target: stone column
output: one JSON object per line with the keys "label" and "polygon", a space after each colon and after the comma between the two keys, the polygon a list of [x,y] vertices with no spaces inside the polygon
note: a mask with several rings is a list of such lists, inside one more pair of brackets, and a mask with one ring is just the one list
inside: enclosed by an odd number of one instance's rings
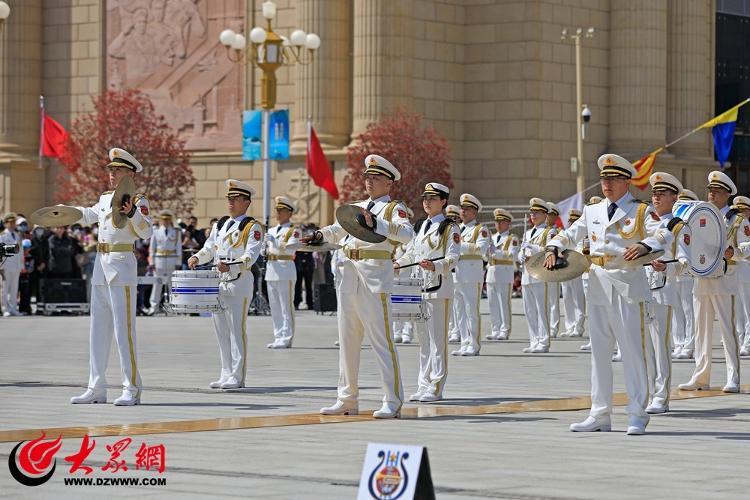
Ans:
{"label": "stone column", "polygon": [[352,139],[365,130],[367,125],[401,104],[407,104],[412,96],[412,65],[413,43],[411,29],[411,11],[413,3],[400,0],[354,0],[354,29],[353,120]]}
{"label": "stone column", "polygon": [[317,33],[322,41],[321,48],[316,51],[314,60],[311,64],[297,67],[298,77],[296,85],[297,112],[294,118],[294,129],[293,148],[294,152],[302,153],[306,150],[308,116],[312,117],[312,122],[322,146],[326,149],[340,149],[347,145],[351,129],[351,59],[352,45],[351,36],[352,14],[352,2],[348,0],[299,0],[297,4],[298,22],[299,27],[309,33]]}
{"label": "stone column", "polygon": [[[714,48],[712,42],[713,19],[715,15],[711,3],[704,0],[668,0],[668,20],[669,54],[667,78],[667,140],[672,141],[709,119],[713,110],[712,78],[714,61]],[[677,156],[696,156],[705,157],[711,155],[710,133],[699,132],[682,141],[669,150]]]}
{"label": "stone column", "polygon": [[610,107],[609,142],[611,151],[631,157],[641,155],[665,143],[667,119],[666,92],[667,84],[667,0],[612,0],[610,18]]}
{"label": "stone column", "polygon": [[20,155],[28,159],[35,159],[38,146],[40,118],[39,111],[39,98],[41,91],[42,0],[25,0],[21,2],[11,2],[11,16],[5,21],[0,41],[0,157],[6,157]]}

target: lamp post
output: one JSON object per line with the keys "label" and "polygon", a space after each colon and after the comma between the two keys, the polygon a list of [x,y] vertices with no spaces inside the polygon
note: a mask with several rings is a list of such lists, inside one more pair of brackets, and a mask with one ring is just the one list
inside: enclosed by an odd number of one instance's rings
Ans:
{"label": "lamp post", "polygon": [[[584,118],[584,111],[589,109],[582,104],[582,87],[581,54],[581,42],[583,38],[593,38],[595,29],[592,27],[585,29],[580,27],[576,29],[574,34],[568,32],[567,28],[563,28],[561,35],[563,41],[570,39],[574,40],[575,46],[576,82],[576,100],[577,146],[577,156],[576,181],[578,193],[583,193],[585,189],[585,172],[583,166],[583,127],[582,118]],[[587,117],[591,116],[589,111]]]}
{"label": "lamp post", "polygon": [[299,64],[308,64],[313,61],[315,51],[320,47],[321,41],[318,35],[298,29],[294,30],[288,38],[274,32],[272,24],[277,12],[276,4],[272,0],[267,0],[262,5],[262,14],[267,22],[267,28],[255,27],[249,33],[251,45],[248,46],[245,36],[228,29],[223,30],[218,37],[227,50],[227,56],[232,62],[244,64],[250,63],[262,70],[261,87],[261,105],[263,109],[263,124],[264,136],[262,153],[264,162],[263,177],[263,215],[267,228],[270,221],[271,171],[268,142],[270,137],[269,115],[276,103],[276,91],[277,85],[276,72],[281,66]]}
{"label": "lamp post", "polygon": [[2,32],[6,19],[9,17],[11,10],[9,5],[4,1],[0,1],[0,32]]}

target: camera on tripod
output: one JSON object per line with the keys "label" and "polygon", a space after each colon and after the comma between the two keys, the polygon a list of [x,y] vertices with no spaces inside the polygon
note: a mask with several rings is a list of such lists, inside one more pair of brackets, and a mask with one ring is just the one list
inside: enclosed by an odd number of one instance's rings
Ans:
{"label": "camera on tripod", "polygon": [[0,245],[0,258],[4,258],[15,254],[18,253],[19,249],[18,245],[10,245],[6,244],[4,245]]}

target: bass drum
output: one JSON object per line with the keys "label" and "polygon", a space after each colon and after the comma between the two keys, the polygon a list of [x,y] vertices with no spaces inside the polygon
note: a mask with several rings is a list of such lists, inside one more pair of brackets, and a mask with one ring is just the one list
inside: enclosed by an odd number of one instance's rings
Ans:
{"label": "bass drum", "polygon": [[709,277],[718,275],[723,272],[723,258],[727,234],[726,222],[724,217],[713,204],[700,201],[677,201],[673,208],[673,215],[683,220],[691,230],[690,249],[690,274],[696,277]]}

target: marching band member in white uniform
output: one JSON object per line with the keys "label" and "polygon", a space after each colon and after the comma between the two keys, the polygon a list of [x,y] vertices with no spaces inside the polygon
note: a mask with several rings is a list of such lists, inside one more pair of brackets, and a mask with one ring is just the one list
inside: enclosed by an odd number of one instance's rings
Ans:
{"label": "marching band member in white uniform", "polygon": [[[458,297],[456,297],[454,292],[454,298],[449,319],[449,332],[448,343],[461,343],[460,331],[456,319]],[[447,205],[445,211],[446,217],[461,225],[460,209],[457,205]],[[455,285],[455,267],[452,273],[452,277]]]}
{"label": "marching band member in white uniform", "polygon": [[[571,280],[566,281],[561,284],[563,297],[563,310],[565,314],[565,331],[560,334],[561,337],[581,337],[584,331],[585,313],[585,300],[583,282],[583,277],[578,277]],[[570,209],[568,213],[568,228],[581,217],[582,212],[577,209]],[[576,246],[576,251],[583,253],[583,241]]]}
{"label": "marching band member in white uniform", "polygon": [[[523,353],[544,353],[549,352],[550,344],[550,300],[554,298],[549,296],[557,287],[536,279],[530,275],[524,266],[522,276],[523,302],[526,318],[528,323],[529,345],[523,349]],[[554,228],[547,226],[548,204],[540,198],[531,198],[529,208],[531,219],[533,226],[524,235],[518,259],[522,265],[529,257],[542,251],[556,233]]]}
{"label": "marching band member in white uniform", "polygon": [[[559,302],[561,287],[561,283],[548,283],[549,303],[549,321],[550,337],[554,338],[558,337],[560,322],[560,306]],[[547,202],[548,211],[547,218],[547,226],[555,230],[555,235],[557,228],[556,223],[559,216],[559,209],[553,202]]]}
{"label": "marching band member in white uniform", "polygon": [[[160,226],[153,231],[149,247],[149,265],[154,267],[154,276],[165,278],[165,283],[169,283],[173,270],[180,269],[182,262],[182,236],[181,231],[173,226],[174,214],[169,210],[163,210],[160,214]],[[159,309],[161,301],[163,284],[154,282],[150,298],[150,307],[146,314],[152,315]]]}
{"label": "marching band member in white uniform", "polygon": [[[750,356],[750,261],[746,258],[737,259],[738,285],[739,289],[737,309],[742,311],[742,315],[737,314],[737,324],[738,338],[740,342],[740,356]],[[738,211],[746,221],[750,221],[750,198],[743,196],[736,196],[733,201],[733,208]]]}
{"label": "marching band member in white uniform", "polygon": [[750,255],[750,226],[743,216],[731,210],[727,204],[730,196],[737,194],[736,186],[727,175],[719,171],[712,171],[708,177],[708,201],[716,206],[727,219],[728,231],[725,255],[726,265],[725,274],[719,277],[695,278],[694,303],[696,321],[695,358],[696,367],[689,382],[679,385],[680,390],[703,390],[709,388],[712,362],[712,339],[714,316],[718,320],[724,346],[727,375],[727,382],[722,391],[729,393],[739,393],[740,375],[739,352],[738,341],[733,321],[737,305],[738,282],[736,271],[736,261]]}
{"label": "marching band member in white uniform", "polygon": [[[665,254],[645,268],[652,290],[652,300],[650,301],[651,321],[649,326],[650,334],[646,341],[647,363],[651,400],[645,411],[650,414],[658,414],[668,412],[671,387],[671,358],[672,310],[680,304],[677,288],[676,277],[685,272],[690,266],[690,228],[672,213],[673,207],[683,186],[676,177],[664,172],[656,172],[650,176],[649,181],[652,187],[652,203],[657,214],[661,219],[661,227],[670,231],[673,236],[673,242],[665,247]],[[679,262],[666,264],[663,262],[675,259]]]}
{"label": "marching band member in white uniform", "polygon": [[497,233],[491,240],[490,253],[486,278],[487,290],[492,327],[491,333],[485,337],[489,340],[507,340],[511,332],[512,315],[511,300],[515,266],[519,249],[519,241],[517,237],[509,232],[513,218],[510,212],[502,208],[496,208],[494,212],[495,225]]}
{"label": "marching band member in white uniform", "polygon": [[[320,413],[326,415],[358,415],[358,375],[362,340],[366,334],[378,361],[385,394],[382,407],[373,413],[374,418],[399,418],[403,399],[403,389],[398,358],[391,336],[392,321],[390,297],[394,281],[392,262],[393,248],[400,243],[410,243],[414,234],[405,206],[402,202],[391,200],[389,193],[394,182],[402,179],[399,170],[383,157],[376,155],[368,155],[365,160],[364,183],[370,199],[354,204],[361,208],[364,224],[378,234],[388,238],[380,243],[372,243],[353,237],[347,238],[343,251],[346,259],[340,268],[338,322],[340,349],[340,371],[337,401],[334,405],[320,409]],[[348,234],[337,222],[316,231],[314,236],[302,238],[303,242],[323,240],[336,243]]]}
{"label": "marching band member in white uniform", "polygon": [[484,280],[484,273],[483,262],[486,257],[490,242],[489,233],[485,226],[476,220],[477,215],[482,205],[476,197],[465,192],[460,198],[460,210],[463,223],[461,227],[461,255],[456,270],[455,279],[456,283],[455,294],[458,305],[456,309],[456,325],[460,331],[461,339],[461,347],[450,354],[458,356],[474,356],[479,355],[481,347],[481,327],[480,304],[482,287]]}
{"label": "marching band member in white uniform", "polygon": [[604,154],[598,160],[601,186],[606,199],[598,204],[585,206],[580,219],[549,242],[545,266],[552,269],[559,251],[573,248],[589,235],[592,265],[589,270],[589,321],[592,350],[591,413],[585,421],[571,425],[570,430],[576,432],[609,431],[611,427],[610,415],[612,411],[613,379],[611,355],[616,339],[622,351],[628,401],[628,435],[644,434],[649,417],[645,410],[648,403],[648,382],[644,351],[646,313],[644,304],[651,296],[643,266],[619,269],[604,267],[616,259],[631,260],[671,244],[671,234],[665,229],[659,229],[660,219],[649,205],[633,198],[628,189],[636,170],[627,160],[615,154]]}
{"label": "marching band member in white uniform", "polygon": [[246,323],[249,303],[253,294],[254,280],[251,268],[260,254],[263,243],[263,229],[260,223],[246,214],[251,204],[255,191],[249,184],[229,178],[226,182],[227,190],[226,195],[229,215],[221,218],[213,227],[202,249],[188,260],[188,265],[192,270],[198,265],[212,262],[220,274],[219,291],[219,301],[224,309],[212,313],[219,349],[221,365],[221,371],[219,379],[209,384],[210,388],[232,389],[244,387],[247,367],[247,334]]}
{"label": "marching band member in white uniform", "polygon": [[394,269],[398,270],[400,266],[416,263],[424,278],[423,297],[429,318],[425,323],[421,323],[416,327],[420,346],[420,364],[417,392],[410,396],[410,401],[431,402],[441,400],[448,372],[447,365],[447,343],[448,321],[454,294],[451,270],[456,264],[460,256],[460,232],[457,224],[446,218],[442,213],[449,196],[449,189],[440,183],[427,183],[423,193],[423,207],[428,217],[422,224],[416,236],[408,246],[404,255],[394,263]]}
{"label": "marching band member in white uniform", "polygon": [[272,349],[291,348],[293,340],[295,324],[293,301],[294,289],[297,276],[294,260],[295,250],[288,250],[289,246],[299,243],[300,233],[298,228],[290,221],[291,217],[296,210],[296,204],[289,198],[285,196],[278,196],[274,199],[278,225],[268,231],[266,238],[266,280],[273,325],[274,341],[266,346]]}
{"label": "marching band member in white uniform", "polygon": [[[140,403],[142,385],[137,365],[136,330],[136,310],[137,264],[133,249],[135,240],[150,238],[153,232],[148,202],[143,195],[137,195],[131,200],[124,200],[121,206],[113,208],[127,216],[127,223],[122,229],[115,227],[112,218],[112,190],[101,195],[97,204],[91,207],[77,207],[83,214],[78,223],[85,225],[99,223],[97,251],[91,285],[90,360],[90,376],[87,390],[81,395],[70,399],[72,404],[107,403],[105,376],[113,332],[116,340],[119,355],[123,388],[122,395],[113,402],[119,406],[132,406]],[[114,148],[109,151],[110,162],[108,166],[110,187],[115,188],[122,178],[143,171],[143,166],[131,155],[121,148]]]}
{"label": "marching band member in white uniform", "polygon": [[[674,332],[673,336],[675,346],[673,352],[673,359],[692,359],[694,354],[695,324],[695,318],[693,304],[694,277],[686,271],[677,276],[676,281],[676,286],[680,304],[673,308],[673,312]],[[677,200],[686,201],[699,201],[697,195],[692,191],[687,189],[683,189]]]}
{"label": "marching band member in white uniform", "polygon": [[3,316],[19,316],[23,315],[18,311],[18,293],[21,271],[23,269],[24,257],[23,249],[21,247],[22,242],[20,234],[16,230],[16,221],[17,217],[15,213],[10,212],[4,215],[3,220],[5,228],[0,235],[0,244],[5,245],[12,245],[16,247],[16,253],[6,256],[0,263],[0,272],[3,278],[2,298]]}

